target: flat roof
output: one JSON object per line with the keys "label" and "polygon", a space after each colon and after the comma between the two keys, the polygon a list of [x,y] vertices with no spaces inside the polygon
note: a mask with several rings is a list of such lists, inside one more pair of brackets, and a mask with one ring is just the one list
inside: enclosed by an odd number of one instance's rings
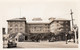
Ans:
{"label": "flat roof", "polygon": [[26,23],[29,24],[50,24],[48,23],[41,23],[37,22],[39,23]]}
{"label": "flat roof", "polygon": [[13,18],[15,19],[10,19],[6,21],[26,21],[26,18]]}
{"label": "flat roof", "polygon": [[[6,20],[9,21],[26,21],[29,25],[30,24],[40,24],[38,23],[43,24],[48,24],[52,22],[52,21],[48,20],[35,21],[32,20],[32,21],[27,20],[27,22],[26,19],[27,18],[13,18],[15,19]],[[59,18],[55,18],[53,21],[71,21],[69,19]]]}
{"label": "flat roof", "polygon": [[58,20],[63,21],[71,21],[69,19],[61,18],[56,18],[53,20],[57,20],[60,21]]}

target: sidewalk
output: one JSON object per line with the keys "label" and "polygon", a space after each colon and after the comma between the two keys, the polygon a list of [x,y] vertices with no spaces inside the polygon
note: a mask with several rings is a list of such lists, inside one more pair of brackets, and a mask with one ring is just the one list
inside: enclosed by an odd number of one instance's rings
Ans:
{"label": "sidewalk", "polygon": [[18,48],[78,48],[78,44],[77,43],[69,42],[67,45],[65,41],[50,42],[43,41],[41,42],[18,42],[17,44]]}

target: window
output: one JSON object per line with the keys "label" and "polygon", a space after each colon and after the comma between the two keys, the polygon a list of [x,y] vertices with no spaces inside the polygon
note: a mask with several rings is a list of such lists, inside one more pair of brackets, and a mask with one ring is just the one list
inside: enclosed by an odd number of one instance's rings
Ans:
{"label": "window", "polygon": [[36,27],[33,28],[36,29]]}
{"label": "window", "polygon": [[62,28],[57,28],[60,30]]}
{"label": "window", "polygon": [[40,32],[42,29],[42,27],[40,27]]}
{"label": "window", "polygon": [[23,28],[20,28],[20,32],[22,33],[23,32]]}
{"label": "window", "polygon": [[59,23],[59,21],[56,22]]}
{"label": "window", "polygon": [[15,32],[18,32],[18,28],[15,28]]}
{"label": "window", "polygon": [[13,33],[12,29],[13,30],[14,29],[10,28],[9,29],[9,33]]}
{"label": "window", "polygon": [[20,25],[21,26],[23,26],[22,22]]}
{"label": "window", "polygon": [[62,22],[65,23],[65,21]]}
{"label": "window", "polygon": [[12,28],[10,28],[10,31],[12,31]]}
{"label": "window", "polygon": [[66,27],[69,27],[67,24]]}
{"label": "window", "polygon": [[58,22],[61,24],[63,24],[63,21]]}
{"label": "window", "polygon": [[47,26],[47,24],[44,25]]}
{"label": "window", "polygon": [[59,24],[56,25],[59,26]]}
{"label": "window", "polygon": [[68,23],[68,21],[64,22],[67,23]]}
{"label": "window", "polygon": [[10,24],[10,27],[12,27],[12,24]]}
{"label": "window", "polygon": [[19,29],[22,30],[22,28]]}
{"label": "window", "polygon": [[70,29],[66,28],[66,32],[67,31]]}
{"label": "window", "polygon": [[[53,26],[54,26],[54,25],[53,24]],[[49,30],[49,27],[48,28]]]}
{"label": "window", "polygon": [[18,27],[17,23],[15,26],[16,27]]}

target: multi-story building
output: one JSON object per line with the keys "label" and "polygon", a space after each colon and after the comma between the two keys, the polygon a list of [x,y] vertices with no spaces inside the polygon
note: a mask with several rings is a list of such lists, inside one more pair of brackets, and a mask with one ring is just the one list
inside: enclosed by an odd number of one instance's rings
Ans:
{"label": "multi-story building", "polygon": [[[27,34],[36,34],[34,35],[38,34],[47,34],[54,33],[55,35],[61,32],[71,31],[70,30],[70,20],[60,19],[53,18],[49,18],[50,22],[45,23],[41,21],[43,20],[40,18],[35,18],[31,20],[34,22],[26,22],[26,18],[17,18],[15,19],[7,20],[8,22],[8,32],[9,34],[18,33],[24,33],[25,35],[25,40],[27,38]],[[45,35],[41,35],[43,36]],[[37,22],[36,23],[36,21],[37,21]]]}
{"label": "multi-story building", "polygon": [[8,32],[9,34],[18,33],[26,33],[26,18],[14,18],[16,19],[7,20],[8,24]]}

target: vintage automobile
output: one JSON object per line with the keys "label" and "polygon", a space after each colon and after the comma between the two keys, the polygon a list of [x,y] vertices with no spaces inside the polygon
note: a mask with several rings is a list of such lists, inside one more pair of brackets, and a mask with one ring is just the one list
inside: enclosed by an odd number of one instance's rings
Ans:
{"label": "vintage automobile", "polygon": [[16,44],[15,40],[8,40],[8,45],[7,43],[8,47],[8,48],[12,48],[17,47],[17,42]]}

